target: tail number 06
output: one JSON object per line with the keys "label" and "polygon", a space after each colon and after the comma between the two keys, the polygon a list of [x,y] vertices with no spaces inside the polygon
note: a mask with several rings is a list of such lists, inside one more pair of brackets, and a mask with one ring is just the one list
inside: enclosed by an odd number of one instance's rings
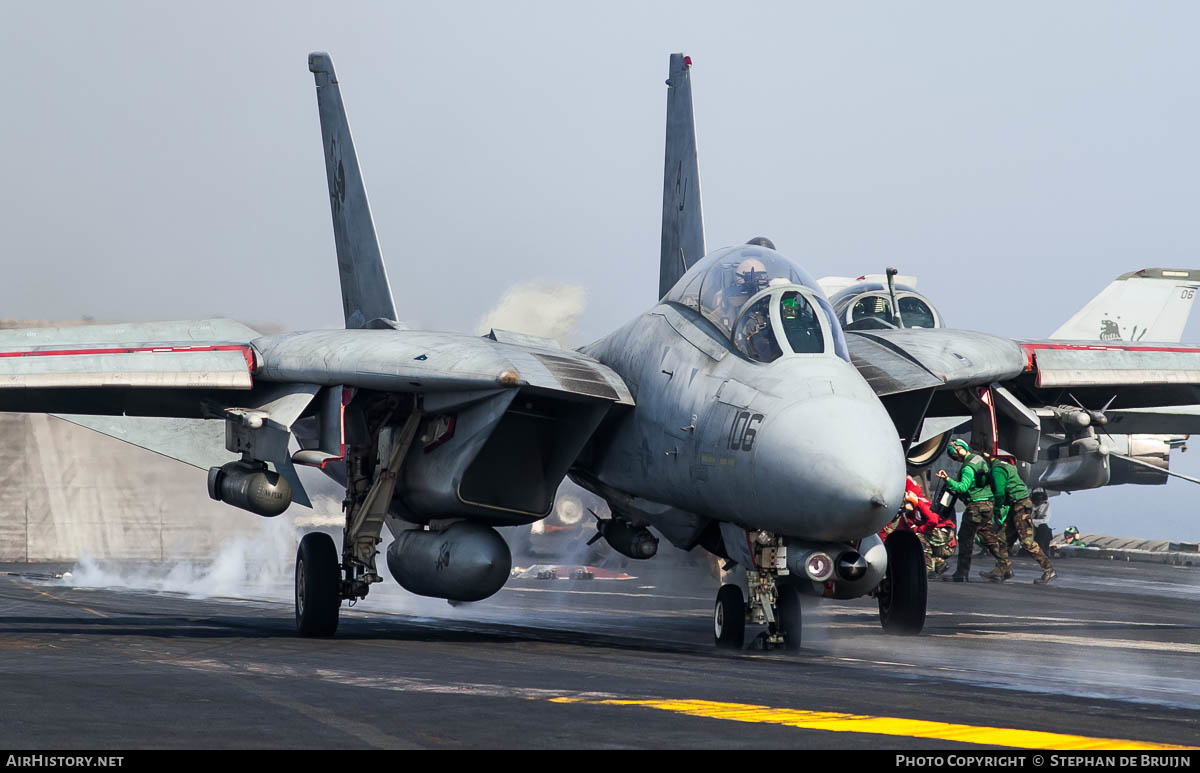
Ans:
{"label": "tail number 06", "polygon": [[755,426],[761,423],[764,418],[764,414],[752,414],[746,410],[736,414],[733,420],[729,436],[728,447],[732,450],[750,451],[757,433]]}

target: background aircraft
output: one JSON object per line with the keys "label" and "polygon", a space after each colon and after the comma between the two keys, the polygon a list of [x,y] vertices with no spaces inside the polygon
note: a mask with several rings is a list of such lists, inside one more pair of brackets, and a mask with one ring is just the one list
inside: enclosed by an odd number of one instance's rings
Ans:
{"label": "background aircraft", "polygon": [[[1158,432],[1131,434],[1122,430],[1122,425],[1133,426],[1127,414],[1086,409],[1071,398],[1068,403],[1036,409],[1044,430],[1036,461],[1021,464],[1028,482],[1053,494],[1121,484],[1163,485],[1171,475],[1194,482],[1195,478],[1169,472],[1171,450],[1181,448],[1197,425],[1194,409],[1186,407],[1161,412],[1153,425],[1143,420],[1144,411],[1135,412],[1136,420]],[[1050,340],[1131,341],[1141,343],[1178,343],[1182,337],[1200,281],[1200,270],[1152,268],[1121,274],[1052,334]],[[894,290],[889,288],[887,275],[869,275],[858,278],[828,277],[819,280],[828,293],[844,329],[932,328],[946,326],[940,313],[930,299],[916,291],[916,277],[892,277]],[[913,472],[948,464],[942,450],[953,433],[937,425],[925,427],[907,457]],[[893,290],[901,313],[898,320],[891,316]],[[970,416],[962,415],[961,424],[968,424]]]}

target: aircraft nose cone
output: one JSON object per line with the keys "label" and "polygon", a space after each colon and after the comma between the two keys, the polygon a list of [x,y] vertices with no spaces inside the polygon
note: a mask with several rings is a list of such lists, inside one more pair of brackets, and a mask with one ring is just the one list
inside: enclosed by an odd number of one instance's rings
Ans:
{"label": "aircraft nose cone", "polygon": [[890,417],[879,403],[835,397],[794,403],[778,415],[754,460],[760,509],[777,514],[788,526],[776,529],[792,536],[835,541],[855,540],[879,530],[891,520],[901,503],[905,487],[906,469],[901,445]]}

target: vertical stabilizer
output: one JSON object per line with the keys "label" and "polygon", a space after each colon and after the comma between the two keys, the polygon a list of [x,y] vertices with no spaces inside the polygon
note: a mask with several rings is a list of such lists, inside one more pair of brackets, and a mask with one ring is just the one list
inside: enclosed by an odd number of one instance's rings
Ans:
{"label": "vertical stabilizer", "polygon": [[309,70],[314,73],[323,143],[346,327],[361,328],[374,319],[396,320],[396,313],[360,169],[332,61],[324,51],[309,54]]}
{"label": "vertical stabilizer", "polygon": [[1135,342],[1180,342],[1186,326],[1200,281],[1200,270],[1151,268],[1121,275],[1051,335],[1051,339],[1086,340],[1109,340]]}
{"label": "vertical stabilizer", "polygon": [[695,264],[705,253],[705,245],[694,115],[690,77],[691,60],[682,53],[670,55],[667,106],[663,206],[659,298],[663,297],[689,267]]}

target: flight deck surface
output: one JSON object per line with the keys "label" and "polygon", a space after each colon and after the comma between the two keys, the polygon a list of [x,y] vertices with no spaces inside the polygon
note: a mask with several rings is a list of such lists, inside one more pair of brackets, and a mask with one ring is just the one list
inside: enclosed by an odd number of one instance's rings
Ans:
{"label": "flight deck surface", "polygon": [[296,636],[289,583],[249,588],[243,597],[193,598],[185,594],[132,588],[81,587],[52,575],[65,566],[0,565],[0,674],[7,698],[0,705],[0,745],[9,748],[629,748],[872,748],[922,749],[999,747],[1128,748],[1129,742],[1200,746],[1200,569],[1071,559],[1058,562],[1059,580],[1045,587],[1031,585],[1037,566],[1021,558],[1015,583],[930,583],[929,616],[922,636],[883,635],[873,599],[806,606],[803,652],[723,652],[713,649],[711,613],[716,584],[702,567],[626,566],[630,579],[516,577],[491,600],[457,607],[413,596],[386,582],[353,610],[345,607],[334,639],[306,639]]}

